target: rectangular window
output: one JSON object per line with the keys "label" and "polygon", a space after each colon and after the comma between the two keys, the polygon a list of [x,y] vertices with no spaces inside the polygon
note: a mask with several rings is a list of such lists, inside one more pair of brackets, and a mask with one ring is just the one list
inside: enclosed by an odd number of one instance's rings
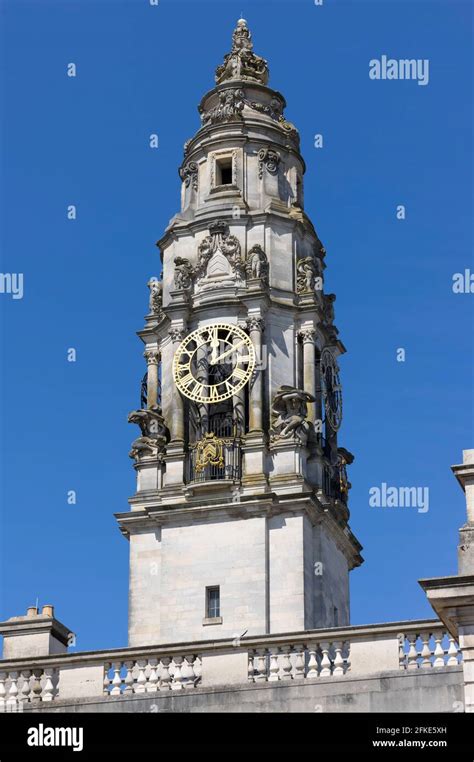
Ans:
{"label": "rectangular window", "polygon": [[217,159],[216,166],[216,186],[227,185],[232,185],[233,181],[232,158],[227,156],[226,158]]}
{"label": "rectangular window", "polygon": [[220,589],[217,585],[216,587],[210,587],[206,588],[206,618],[216,618],[220,617]]}
{"label": "rectangular window", "polygon": [[335,627],[339,626],[339,615],[338,608],[336,607],[334,607],[334,625]]}

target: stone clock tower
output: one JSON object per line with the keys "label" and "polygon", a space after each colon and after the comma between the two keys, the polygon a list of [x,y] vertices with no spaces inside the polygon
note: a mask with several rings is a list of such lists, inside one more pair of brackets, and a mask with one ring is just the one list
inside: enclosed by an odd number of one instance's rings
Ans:
{"label": "stone clock tower", "polygon": [[129,420],[139,425],[141,433],[130,449],[137,476],[137,493],[130,499],[131,511],[116,516],[130,544],[129,645],[178,642],[329,627],[349,624],[349,571],[362,562],[361,547],[349,529],[347,466],[354,457],[337,442],[343,409],[337,357],[345,351],[334,323],[334,295],[324,293],[325,250],[303,207],[303,164],[297,129],[284,117],[285,99],[268,86],[268,62],[255,54],[246,21],[240,18],[233,34],[231,51],[216,71],[216,85],[200,102],[201,128],[185,145],[181,168],[181,207],[158,243],[162,259],[162,280],[150,279],[149,315],[139,335],[144,343],[147,373],[142,384],[141,408],[130,413]]}

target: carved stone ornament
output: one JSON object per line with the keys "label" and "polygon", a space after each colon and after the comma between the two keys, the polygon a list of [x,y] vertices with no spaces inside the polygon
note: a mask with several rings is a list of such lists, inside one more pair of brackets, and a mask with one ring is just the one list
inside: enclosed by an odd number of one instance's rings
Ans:
{"label": "carved stone ornament", "polygon": [[245,95],[243,89],[226,89],[220,91],[218,95],[219,99],[218,105],[214,108],[208,111],[204,111],[201,115],[202,126],[239,119],[245,104],[244,99]]}
{"label": "carved stone ornament", "polygon": [[256,244],[248,251],[245,268],[248,279],[260,279],[263,283],[268,283],[268,275],[269,269],[267,257],[263,249],[260,245]]}
{"label": "carved stone ornament", "polygon": [[140,428],[141,432],[141,436],[134,440],[129,453],[129,457],[138,461],[143,457],[156,457],[165,450],[166,444],[169,439],[169,433],[165,424],[160,406],[156,405],[153,409],[145,409],[135,410],[130,413],[128,417],[128,422],[137,424]]}
{"label": "carved stone ornament", "polygon": [[263,176],[264,168],[271,174],[275,175],[278,171],[278,166],[280,162],[280,156],[277,151],[269,147],[263,148],[258,152],[258,175],[261,180]]}
{"label": "carved stone ornament", "polygon": [[193,190],[198,191],[198,167],[197,163],[193,161],[189,161],[180,167],[179,171],[179,175],[181,179],[184,183],[186,187],[192,186]]}
{"label": "carved stone ornament", "polygon": [[218,221],[209,225],[209,231],[210,235],[205,237],[198,246],[198,263],[195,269],[195,276],[202,277],[205,275],[208,263],[216,252],[221,252],[230,264],[233,272],[240,274],[243,266],[241,255],[241,248],[240,243],[236,237],[230,234],[228,226],[224,221]]}
{"label": "carved stone ornament", "polygon": [[176,326],[169,329],[168,333],[173,343],[181,342],[186,334],[186,329],[183,327],[176,327]]}
{"label": "carved stone ornament", "polygon": [[206,433],[202,439],[196,444],[196,462],[195,469],[197,473],[201,472],[209,465],[221,468],[225,466],[224,455],[224,447],[225,441],[219,438],[213,433]]}
{"label": "carved stone ornament", "polygon": [[301,295],[302,294],[313,293],[315,289],[316,269],[315,263],[313,257],[309,256],[297,261],[297,293]]}
{"label": "carved stone ornament", "polygon": [[215,79],[217,84],[227,81],[234,80],[246,80],[260,83],[266,86],[269,74],[267,61],[253,52],[253,46],[251,34],[248,28],[246,20],[242,18],[238,20],[237,25],[233,33],[232,44],[232,49],[230,53],[225,55],[223,64],[217,67]]}
{"label": "carved stone ornament", "polygon": [[187,258],[177,257],[174,260],[175,267],[174,278],[174,285],[177,290],[187,290],[191,288],[193,281],[193,268],[190,262]]}
{"label": "carved stone ornament", "polygon": [[306,444],[309,432],[309,425],[306,419],[308,414],[307,403],[316,401],[314,396],[303,390],[287,385],[282,385],[274,397],[272,407],[272,417],[273,421],[272,434],[272,441],[295,438],[303,444]]}
{"label": "carved stone ornament", "polygon": [[147,285],[150,291],[149,300],[149,313],[158,316],[162,316],[162,311],[163,291],[162,282],[156,278],[152,278],[148,281]]}
{"label": "carved stone ornament", "polygon": [[299,133],[295,125],[287,120],[282,113],[283,109],[283,103],[275,98],[270,103],[270,105],[261,103],[256,101],[245,101],[246,105],[259,113],[262,113],[268,116],[277,123],[283,131],[286,137],[294,142],[295,146],[299,149],[300,140]]}

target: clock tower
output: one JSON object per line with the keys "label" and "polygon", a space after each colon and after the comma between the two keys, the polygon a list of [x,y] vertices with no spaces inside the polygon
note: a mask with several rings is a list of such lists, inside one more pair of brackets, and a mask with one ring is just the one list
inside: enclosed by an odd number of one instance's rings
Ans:
{"label": "clock tower", "polygon": [[216,71],[215,85],[200,102],[201,127],[185,145],[181,168],[181,206],[158,243],[162,260],[162,279],[149,280],[149,309],[140,336],[148,369],[143,381],[140,407],[128,416],[141,429],[130,451],[137,477],[137,491],[130,501],[131,510],[116,516],[130,543],[129,640],[132,646],[275,633],[349,624],[349,571],[362,562],[360,545],[349,528],[347,467],[354,457],[337,442],[343,407],[337,359],[345,350],[334,324],[334,295],[324,293],[325,249],[304,210],[303,177],[305,170],[296,127],[286,119],[284,96],[268,86],[268,63],[255,53],[246,20],[240,19],[233,34],[232,48]]}

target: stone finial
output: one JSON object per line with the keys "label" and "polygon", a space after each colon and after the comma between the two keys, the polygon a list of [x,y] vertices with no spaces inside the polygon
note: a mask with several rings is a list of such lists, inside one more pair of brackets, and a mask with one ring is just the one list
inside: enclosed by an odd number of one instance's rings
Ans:
{"label": "stone finial", "polygon": [[217,84],[228,81],[235,80],[239,80],[254,81],[266,85],[268,81],[269,74],[267,61],[254,53],[251,33],[248,27],[246,19],[241,18],[237,21],[237,25],[234,30],[232,38],[232,47],[231,52],[225,55],[223,64],[217,66],[215,79]]}

